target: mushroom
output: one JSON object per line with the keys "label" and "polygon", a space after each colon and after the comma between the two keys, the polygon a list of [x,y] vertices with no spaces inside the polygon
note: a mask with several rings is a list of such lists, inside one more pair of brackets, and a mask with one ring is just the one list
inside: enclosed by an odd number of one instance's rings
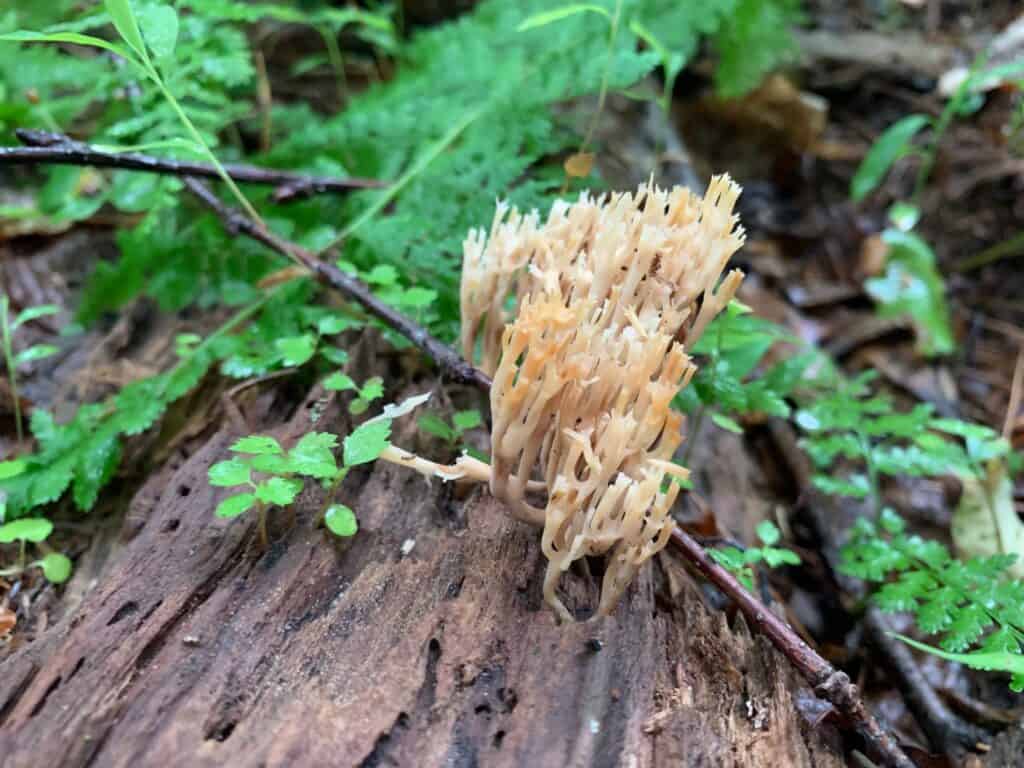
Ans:
{"label": "mushroom", "polygon": [[[406,466],[448,478],[457,475],[488,482],[491,493],[518,519],[543,527],[542,548],[548,560],[544,598],[564,620],[573,618],[555,593],[559,578],[572,562],[587,555],[607,556],[598,614],[609,615],[642,564],[667,544],[674,524],[670,512],[680,487],[670,479],[687,477],[687,470],[671,462],[683,439],[683,416],[671,408],[672,399],[690,382],[696,368],[685,351],[733,297],[744,275],[736,269],[721,277],[730,258],[745,238],[733,209],[741,188],[724,175],[713,178],[703,198],[678,186],[667,192],[648,182],[635,192],[594,198],[585,193],[575,203],[556,202],[543,225],[535,212],[525,216],[500,203],[489,233],[473,230],[465,241],[461,293],[463,354],[470,360],[479,343],[482,369],[494,378],[490,396],[493,421],[490,471],[466,457],[446,468],[389,448]],[[547,494],[543,508],[531,504],[526,495],[541,489]],[[504,308],[514,292],[515,316],[507,317]]]}

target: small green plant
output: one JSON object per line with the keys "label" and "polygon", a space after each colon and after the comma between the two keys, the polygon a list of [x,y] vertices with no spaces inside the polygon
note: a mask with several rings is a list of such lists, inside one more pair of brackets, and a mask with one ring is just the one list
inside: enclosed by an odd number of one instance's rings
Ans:
{"label": "small green plant", "polygon": [[788,549],[774,546],[780,541],[781,533],[773,522],[766,520],[756,526],[756,533],[763,546],[743,549],[733,546],[707,550],[709,555],[717,562],[736,576],[748,590],[754,590],[754,566],[760,563],[771,569],[783,565],[798,565],[802,562],[796,553]]}
{"label": "small green plant", "polygon": [[[1024,657],[1021,644],[1024,639],[1024,581],[1007,577],[1007,570],[1016,560],[1015,554],[973,558],[964,562],[952,557],[943,545],[907,533],[904,521],[889,508],[883,509],[877,522],[863,518],[854,526],[851,538],[842,551],[842,570],[855,577],[883,584],[873,595],[873,600],[883,611],[912,613],[920,630],[926,634],[940,636],[940,649],[900,636],[905,641],[917,648],[978,669],[1009,672],[1012,676],[1010,686],[1013,691],[1024,691]],[[962,653],[975,645],[977,650]]]}
{"label": "small green plant", "polygon": [[[19,576],[31,567],[39,567],[45,578],[52,583],[57,584],[63,583],[70,577],[72,566],[70,559],[61,553],[50,551],[45,542],[53,530],[53,523],[43,518],[25,518],[0,525],[0,544],[11,544],[17,542],[19,546],[16,564],[0,570],[0,577]],[[43,557],[34,561],[27,561],[27,546],[30,543],[37,545],[43,552]]]}
{"label": "small green plant", "polygon": [[905,156],[917,157],[918,167],[912,192],[908,200],[899,200],[891,206],[888,216],[890,225],[881,233],[882,240],[888,248],[884,275],[865,281],[865,289],[876,302],[882,317],[909,317],[914,326],[920,351],[929,356],[949,354],[954,350],[954,341],[945,294],[945,284],[937,268],[936,256],[927,241],[913,231],[920,217],[921,198],[933,170],[941,143],[954,119],[975,113],[984,104],[978,87],[985,81],[1024,77],[1024,63],[1018,61],[988,70],[981,69],[985,57],[980,56],[958,86],[937,118],[922,114],[907,115],[894,123],[879,136],[864,158],[851,181],[850,196],[855,201],[861,201],[877,188],[895,162]]}
{"label": "small green plant", "polygon": [[18,366],[47,357],[57,352],[57,347],[50,345],[33,345],[15,354],[13,348],[13,336],[15,331],[25,323],[41,317],[56,314],[59,310],[55,305],[45,305],[27,308],[20,312],[12,321],[9,315],[9,297],[4,293],[0,298],[0,329],[2,329],[3,353],[13,402],[18,442],[21,443],[23,438],[23,428],[21,407],[17,384],[16,370]]}
{"label": "small green plant", "polygon": [[[976,644],[988,630],[997,627],[974,652],[952,659],[978,668],[1007,671],[1014,675],[1011,685],[1018,691],[1024,684],[1024,657],[1020,656],[1024,629],[1024,584],[1008,574],[1019,554],[1007,552],[963,561],[953,558],[943,544],[907,534],[903,520],[883,504],[883,476],[958,476],[979,484],[986,481],[991,463],[1004,461],[1010,454],[1009,443],[988,427],[934,416],[930,405],[922,404],[907,412],[898,412],[889,398],[870,391],[871,372],[839,385],[834,393],[820,398],[796,414],[796,422],[808,434],[801,442],[817,469],[812,482],[825,493],[869,500],[870,517],[859,519],[841,552],[843,572],[882,585],[871,597],[882,610],[913,612],[922,633],[942,635],[940,654],[947,658]],[[932,647],[913,641],[913,646],[934,652]]]}
{"label": "small green plant", "polygon": [[[812,351],[791,355],[769,367],[759,376],[754,374],[775,343],[796,341],[781,326],[753,315],[748,307],[734,299],[723,313],[710,323],[702,336],[688,351],[692,354],[707,357],[694,377],[692,386],[685,388],[675,402],[676,407],[692,416],[693,426],[688,429],[689,434],[697,434],[706,413],[719,428],[739,434],[744,431],[738,420],[744,415],[759,414],[784,418],[790,416],[791,408],[787,401],[813,364],[828,362],[820,352]],[[690,441],[685,449],[684,464],[689,459]]]}
{"label": "small green plant", "polygon": [[[984,462],[1009,454],[1009,444],[991,429],[953,419],[937,418],[929,404],[921,404],[906,412],[897,411],[889,397],[872,392],[870,386],[877,374],[867,371],[854,379],[840,382],[832,393],[821,397],[799,411],[794,419],[806,434],[801,444],[818,470],[813,479],[815,486],[825,493],[863,499],[870,497],[872,511],[877,516],[883,508],[881,477],[902,475],[929,477],[964,474],[976,477],[984,476]],[[846,462],[841,475],[832,469],[841,460]]]}
{"label": "small green plant", "polygon": [[462,438],[465,432],[482,425],[483,421],[481,414],[477,409],[458,411],[452,414],[450,425],[439,413],[428,412],[419,417],[417,424],[421,430],[445,441],[450,447],[454,448]]}
{"label": "small green plant", "polygon": [[357,385],[347,374],[336,372],[323,381],[324,388],[331,391],[353,391],[358,396],[349,403],[348,409],[351,414],[356,415],[364,413],[373,401],[383,396],[383,380],[379,377],[373,377],[369,379],[362,385]]}
{"label": "small green plant", "polygon": [[[342,481],[353,467],[375,461],[389,445],[392,420],[410,411],[428,399],[430,394],[409,398],[399,405],[387,404],[381,414],[366,421],[343,439],[341,466],[333,453],[339,441],[336,435],[324,432],[308,432],[290,450],[285,451],[276,439],[268,436],[252,435],[239,440],[229,448],[237,456],[213,465],[208,471],[208,480],[213,487],[248,488],[221,501],[214,512],[218,517],[233,518],[255,508],[259,517],[258,528],[261,542],[265,548],[268,542],[266,523],[267,511],[272,507],[289,507],[303,489],[306,478],[317,480],[331,490]],[[324,509],[323,522],[333,534],[348,538],[356,533],[358,526],[354,513],[343,504],[331,504]]]}

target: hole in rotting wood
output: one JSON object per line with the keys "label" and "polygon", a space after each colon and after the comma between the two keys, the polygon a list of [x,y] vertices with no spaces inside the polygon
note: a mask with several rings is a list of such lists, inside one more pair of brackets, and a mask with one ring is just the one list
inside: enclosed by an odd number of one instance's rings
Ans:
{"label": "hole in rotting wood", "polygon": [[191,488],[188,486],[183,484],[178,486],[178,492],[179,496],[183,497],[187,497],[191,492]]}
{"label": "hole in rotting wood", "polygon": [[494,749],[499,750],[501,749],[503,741],[505,737],[506,733],[504,730],[498,730],[495,734],[493,738],[493,745]]}
{"label": "hole in rotting wood", "polygon": [[206,733],[206,740],[211,740],[223,743],[230,737],[238,723],[237,720],[227,720],[218,724]]}
{"label": "hole in rotting wood", "polygon": [[172,518],[165,523],[161,530],[162,532],[167,533],[173,532],[177,530],[180,526],[180,519],[176,518]]}
{"label": "hole in rotting wood", "polygon": [[507,713],[513,712],[518,702],[518,698],[514,689],[506,688],[502,687],[497,690],[497,696],[499,700],[503,705]]}
{"label": "hole in rotting wood", "polygon": [[31,711],[29,715],[30,719],[34,717],[41,711],[51,694],[57,690],[61,684],[62,680],[62,676],[58,676],[48,687]]}
{"label": "hole in rotting wood", "polygon": [[138,608],[138,604],[134,601],[128,601],[119,607],[112,617],[107,623],[107,626],[113,626],[125,618],[137,612]]}
{"label": "hole in rotting wood", "polygon": [[72,670],[67,679],[69,681],[79,672],[83,665],[85,660],[85,656],[79,658]]}

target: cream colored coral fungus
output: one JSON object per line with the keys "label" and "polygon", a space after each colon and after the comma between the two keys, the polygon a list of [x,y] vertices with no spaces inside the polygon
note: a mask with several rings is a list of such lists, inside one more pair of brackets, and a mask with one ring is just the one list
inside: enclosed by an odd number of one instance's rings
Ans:
{"label": "cream colored coral fungus", "polygon": [[[525,216],[500,204],[489,233],[472,231],[465,242],[461,294],[463,355],[470,360],[479,344],[482,370],[493,376],[490,490],[517,518],[543,526],[542,548],[549,562],[544,587],[545,600],[564,618],[572,618],[555,593],[559,578],[572,562],[586,555],[608,555],[598,613],[609,614],[642,564],[667,544],[673,525],[670,511],[679,489],[667,476],[685,477],[686,471],[671,461],[682,440],[682,416],[670,406],[696,370],[685,350],[732,298],[743,276],[738,270],[721,277],[731,255],[743,244],[743,231],[733,210],[740,188],[725,175],[713,178],[703,199],[680,187],[666,192],[649,183],[630,193],[595,199],[585,194],[575,203],[557,202],[543,224],[536,213]],[[449,477],[445,469],[479,479],[489,476],[486,468],[462,460],[453,468],[416,466],[417,458],[390,448],[391,460]],[[539,489],[547,493],[544,508],[533,505],[526,495]],[[516,296],[514,317],[503,311],[512,293]]]}

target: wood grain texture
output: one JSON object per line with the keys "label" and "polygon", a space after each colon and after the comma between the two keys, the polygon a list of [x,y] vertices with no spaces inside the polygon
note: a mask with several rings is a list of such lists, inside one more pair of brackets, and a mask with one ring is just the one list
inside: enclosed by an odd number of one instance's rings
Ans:
{"label": "wood grain texture", "polygon": [[[155,476],[136,496],[126,518],[144,523],[77,609],[0,664],[0,752],[5,766],[451,766],[842,766],[831,726],[812,727],[801,718],[793,700],[803,685],[767,643],[705,608],[693,584],[673,563],[646,568],[611,619],[559,626],[540,597],[544,566],[537,532],[507,518],[498,503],[478,490],[457,501],[451,490],[396,467],[361,468],[347,478],[341,497],[357,511],[362,529],[349,546],[337,547],[313,523],[324,492],[310,488],[301,496],[294,525],[280,512],[271,528],[274,541],[264,554],[253,551],[254,519],[218,520],[211,512],[223,492],[206,485],[206,468],[224,456],[233,436],[220,431],[174,471]],[[600,575],[577,572],[564,579],[566,604],[583,616],[596,608]],[[303,407],[277,435],[286,442],[307,430],[312,407]],[[341,429],[334,407],[320,417],[318,429]],[[396,443],[415,443],[414,426],[397,428]]]}

